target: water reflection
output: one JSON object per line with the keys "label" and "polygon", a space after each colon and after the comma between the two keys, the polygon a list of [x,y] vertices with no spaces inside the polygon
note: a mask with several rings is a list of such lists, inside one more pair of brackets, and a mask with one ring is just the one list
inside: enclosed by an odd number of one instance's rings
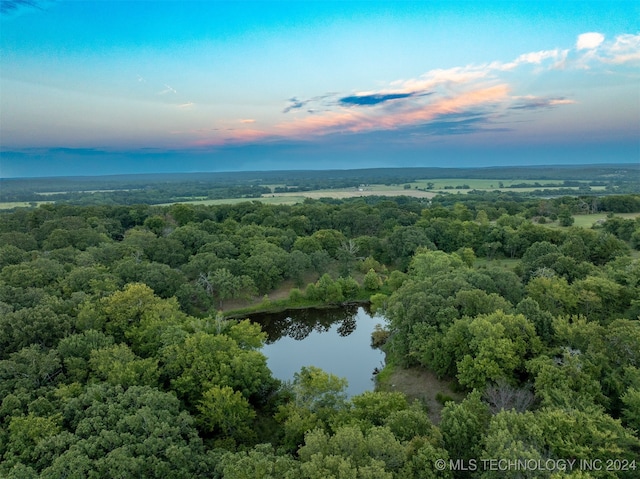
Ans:
{"label": "water reflection", "polygon": [[374,369],[383,367],[384,356],[381,351],[371,348],[371,335],[376,325],[384,321],[379,318],[373,318],[365,308],[351,305],[343,308],[296,310],[291,310],[280,313],[254,315],[249,319],[260,324],[268,336],[263,352],[267,357],[267,362],[275,377],[284,380],[292,380],[294,373],[299,371],[302,366],[317,366],[330,373],[347,378],[349,386],[346,392],[350,395],[359,394],[374,387],[373,378]]}
{"label": "water reflection", "polygon": [[355,313],[353,316],[344,319],[340,325],[338,326],[337,331],[340,336],[347,336],[354,332],[356,328],[356,324]]}
{"label": "water reflection", "polygon": [[340,336],[348,336],[356,330],[356,317],[359,307],[355,305],[345,305],[347,306],[336,308],[317,309],[311,308],[307,309],[291,310],[275,313],[264,313],[251,316],[250,320],[259,324],[267,334],[267,344],[271,344],[286,336],[298,340],[303,340],[314,331],[321,333],[329,331],[335,325]]}

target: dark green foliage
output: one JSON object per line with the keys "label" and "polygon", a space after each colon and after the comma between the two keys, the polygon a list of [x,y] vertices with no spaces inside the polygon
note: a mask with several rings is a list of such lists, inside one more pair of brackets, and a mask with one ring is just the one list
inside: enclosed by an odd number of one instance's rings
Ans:
{"label": "dark green foliage", "polygon": [[22,308],[18,310],[0,315],[0,358],[4,358],[11,353],[34,344],[49,348],[55,346],[59,340],[71,332],[73,328],[71,318],[63,312],[63,306],[60,301],[53,298],[48,298],[37,306]]}
{"label": "dark green foliage", "polygon": [[453,401],[453,398],[450,396],[441,392],[438,392],[435,397],[435,398],[440,404],[444,405],[448,402]]}
{"label": "dark green foliage", "polygon": [[[638,234],[638,221],[610,216],[597,228],[555,228],[532,223],[533,218],[565,219],[587,210],[637,210],[637,196],[532,198],[499,192],[444,195],[432,199],[368,197],[350,200],[308,200],[301,204],[272,206],[250,201],[234,205],[112,206],[49,205],[0,214],[0,477],[178,477],[281,478],[368,477],[395,478],[486,476],[435,470],[435,459],[508,458],[637,458],[640,386],[640,262],[628,254]],[[295,305],[351,303],[373,293],[372,304],[388,323],[374,334],[393,366],[414,365],[457,380],[457,387],[470,394],[458,403],[442,393],[434,398],[444,404],[439,426],[433,425],[423,408],[400,393],[367,392],[349,399],[344,380],[312,367],[303,368],[288,386],[274,379],[260,350],[266,337],[253,322],[228,320],[216,312],[236,300],[260,301],[260,296],[295,285],[288,296]],[[327,324],[290,321],[277,327],[304,338],[313,328],[328,329]],[[301,172],[293,189],[354,180],[305,177]],[[238,195],[256,194],[262,188],[241,184],[225,187]],[[342,317],[338,334],[349,334],[356,326],[355,316]],[[176,185],[148,193],[155,199],[179,192],[190,195]],[[69,190],[77,202],[97,199]],[[139,197],[132,193],[121,198],[126,203]]]}
{"label": "dark green foliage", "polygon": [[481,442],[491,417],[488,406],[481,401],[479,392],[473,392],[459,404],[451,402],[447,403],[442,413],[441,429],[445,448],[453,458],[468,459],[479,457]]}
{"label": "dark green foliage", "polygon": [[47,350],[40,346],[33,344],[9,355],[7,359],[0,361],[0,398],[17,391],[24,391],[34,400],[42,389],[55,386],[61,378],[62,366],[58,353],[54,350]]}
{"label": "dark green foliage", "polygon": [[54,436],[40,442],[35,452],[44,459],[52,449],[57,447],[58,438],[68,443],[65,451],[49,463],[42,464],[42,477],[59,477],[66,474],[86,474],[90,477],[113,477],[121,475],[129,477],[200,477],[205,473],[208,460],[189,414],[180,411],[180,405],[175,396],[146,387],[131,387],[125,391],[122,387],[100,385],[91,387],[78,397],[67,401],[63,412],[65,425],[71,432],[72,436],[61,438]]}

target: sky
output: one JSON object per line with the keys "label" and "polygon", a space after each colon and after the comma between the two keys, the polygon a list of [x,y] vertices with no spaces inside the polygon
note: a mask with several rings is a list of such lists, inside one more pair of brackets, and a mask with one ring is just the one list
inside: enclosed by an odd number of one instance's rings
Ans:
{"label": "sky", "polygon": [[80,1],[0,0],[0,177],[22,177],[177,172],[398,167],[465,167],[640,162],[640,1],[357,1]]}

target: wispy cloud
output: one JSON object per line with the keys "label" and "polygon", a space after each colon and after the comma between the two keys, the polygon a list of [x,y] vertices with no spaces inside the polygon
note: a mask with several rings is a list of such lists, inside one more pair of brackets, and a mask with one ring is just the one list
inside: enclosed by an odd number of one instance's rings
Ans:
{"label": "wispy cloud", "polygon": [[531,95],[526,95],[528,96],[513,97],[514,103],[509,108],[513,110],[529,110],[549,108],[561,105],[575,104],[577,101],[561,97],[556,98],[542,97],[538,97]]}
{"label": "wispy cloud", "polygon": [[575,58],[573,58],[573,64],[576,68],[589,69],[597,67],[600,65],[609,65],[640,64],[640,34],[626,34],[620,35],[611,40],[607,40],[603,34],[595,32],[590,32],[578,36],[575,49]]}
{"label": "wispy cloud", "polygon": [[363,94],[347,96],[340,98],[340,103],[347,106],[352,105],[364,106],[375,105],[389,101],[411,97],[415,93],[388,93],[386,94],[378,93],[372,94]]}
{"label": "wispy cloud", "polygon": [[511,71],[523,65],[541,65],[550,60],[551,62],[551,68],[557,68],[563,65],[570,50],[552,49],[554,50],[545,50],[523,54],[512,61],[507,63],[495,62],[489,65],[490,68],[503,71]]}
{"label": "wispy cloud", "polygon": [[[274,133],[285,136],[302,137],[342,132],[359,132],[371,130],[394,129],[432,120],[439,115],[461,112],[468,108],[490,103],[503,101],[507,98],[508,88],[504,83],[498,85],[478,88],[441,98],[434,101],[408,101],[403,104],[393,108],[386,108],[384,104],[373,106],[371,110],[344,108],[282,123],[275,126]],[[406,95],[404,100],[411,98],[415,95]]]}
{"label": "wispy cloud", "polygon": [[503,127],[497,127],[494,120],[491,115],[471,110],[467,112],[461,113],[444,114],[436,116],[433,120],[417,127],[410,133],[413,138],[421,136],[437,136],[460,135],[487,132],[494,132],[498,131],[505,132],[511,129]]}
{"label": "wispy cloud", "polygon": [[[322,102],[327,99],[334,98],[337,94],[333,93],[328,93],[326,94],[317,96],[304,100],[298,99],[297,97],[293,97],[288,100],[289,104],[283,109],[283,113],[288,113],[295,110],[301,110],[307,105],[312,103],[317,104]],[[308,110],[316,111],[316,109],[307,109],[307,112],[312,112]]]}
{"label": "wispy cloud", "polygon": [[8,14],[13,13],[17,11],[22,8],[36,8],[40,9],[48,1],[36,0],[0,0],[0,14]]}
{"label": "wispy cloud", "polygon": [[298,100],[296,97],[292,97],[292,98],[287,101],[289,101],[289,105],[288,106],[284,108],[283,113],[287,113],[293,110],[299,109],[304,107],[305,104],[309,102],[309,100],[305,101]]}
{"label": "wispy cloud", "polygon": [[628,63],[640,63],[640,34],[635,35],[631,34],[618,35],[613,42],[605,46],[604,50],[599,60],[605,63],[619,64]]}
{"label": "wispy cloud", "polygon": [[162,91],[158,92],[158,95],[165,95],[170,93],[175,94],[177,94],[177,91],[173,88],[170,86],[166,84],[164,84],[164,88],[165,87]]}
{"label": "wispy cloud", "polygon": [[630,63],[640,61],[640,35],[623,34],[608,42],[603,33],[589,32],[577,36],[574,46],[564,49],[559,48],[524,53],[509,61],[496,61],[444,69],[434,69],[416,78],[399,79],[372,91],[358,91],[347,94],[329,93],[309,98],[291,97],[282,113],[296,113],[277,124],[260,129],[241,128],[226,132],[224,138],[209,139],[202,142],[216,143],[272,140],[276,139],[305,140],[331,135],[362,134],[370,132],[410,131],[419,136],[467,134],[498,129],[508,131],[494,125],[519,111],[545,111],[577,103],[570,93],[559,89],[556,95],[537,95],[531,89],[531,76],[547,72],[562,76],[566,70],[588,68],[598,65]]}

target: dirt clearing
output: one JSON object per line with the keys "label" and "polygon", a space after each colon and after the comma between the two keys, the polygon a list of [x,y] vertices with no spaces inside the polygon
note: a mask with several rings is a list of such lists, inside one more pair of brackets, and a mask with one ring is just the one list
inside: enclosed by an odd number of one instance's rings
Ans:
{"label": "dirt clearing", "polygon": [[411,403],[415,398],[425,404],[428,409],[428,414],[431,420],[435,424],[439,424],[443,405],[435,398],[438,393],[451,397],[454,401],[462,401],[463,395],[452,390],[450,381],[439,380],[432,371],[416,368],[404,369],[395,367],[383,384],[378,384],[378,390],[385,391],[395,391],[404,392]]}

